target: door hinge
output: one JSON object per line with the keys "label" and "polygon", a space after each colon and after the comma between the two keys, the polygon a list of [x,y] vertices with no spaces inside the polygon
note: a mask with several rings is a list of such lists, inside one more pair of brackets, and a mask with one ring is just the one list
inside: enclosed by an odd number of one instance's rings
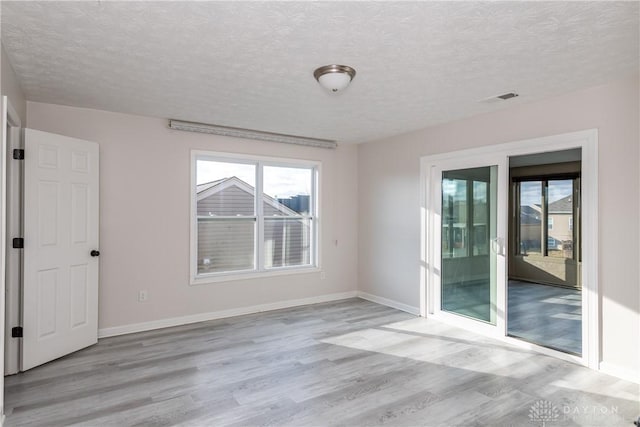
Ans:
{"label": "door hinge", "polygon": [[20,238],[13,238],[12,246],[13,248],[22,249],[24,248],[24,238]]}
{"label": "door hinge", "polygon": [[23,336],[23,327],[21,326],[16,326],[18,327],[13,327],[11,331],[11,336],[14,338],[22,338]]}
{"label": "door hinge", "polygon": [[24,160],[25,156],[25,150],[23,149],[14,149],[13,152],[13,159],[20,160]]}

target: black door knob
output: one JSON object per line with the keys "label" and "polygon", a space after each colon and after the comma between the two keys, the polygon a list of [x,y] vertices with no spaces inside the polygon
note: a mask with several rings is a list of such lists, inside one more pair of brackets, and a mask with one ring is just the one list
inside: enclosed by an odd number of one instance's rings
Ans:
{"label": "black door knob", "polygon": [[98,257],[100,254],[101,253],[97,250],[91,250],[90,255],[93,257]]}

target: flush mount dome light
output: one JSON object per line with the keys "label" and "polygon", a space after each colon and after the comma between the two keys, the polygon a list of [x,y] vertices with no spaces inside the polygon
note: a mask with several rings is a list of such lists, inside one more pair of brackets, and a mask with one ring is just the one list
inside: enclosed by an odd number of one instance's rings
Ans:
{"label": "flush mount dome light", "polygon": [[314,76],[321,86],[332,92],[337,92],[346,88],[356,75],[356,71],[351,67],[345,65],[341,65],[331,64],[333,65],[328,65],[317,68],[314,72]]}

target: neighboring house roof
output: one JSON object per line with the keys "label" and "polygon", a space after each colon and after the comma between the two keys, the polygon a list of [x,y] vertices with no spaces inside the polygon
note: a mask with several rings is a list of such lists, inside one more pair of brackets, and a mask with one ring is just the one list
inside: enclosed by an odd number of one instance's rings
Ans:
{"label": "neighboring house roof", "polygon": [[212,181],[205,183],[197,185],[197,194],[199,194],[204,191],[228,179],[229,178],[224,178],[218,180]]}
{"label": "neighboring house roof", "polygon": [[[255,188],[239,178],[234,176],[229,178],[226,178],[197,185],[197,200],[198,202],[205,199],[230,187],[234,186],[244,191],[252,196],[255,194]],[[288,216],[299,216],[300,214],[281,203],[269,195],[263,193],[263,201],[277,210]]]}
{"label": "neighboring house roof", "polygon": [[[530,205],[522,205],[520,211],[520,223],[534,225],[541,223],[541,206],[535,204]],[[549,204],[548,209],[550,214],[571,214],[573,206],[572,200],[572,196],[567,196]]]}
{"label": "neighboring house roof", "polygon": [[572,195],[570,195],[555,201],[549,204],[548,208],[550,213],[573,213],[573,199]]}
{"label": "neighboring house roof", "polygon": [[525,205],[521,206],[520,215],[520,224],[529,224],[533,225],[541,223],[541,213],[538,206],[533,205]]}

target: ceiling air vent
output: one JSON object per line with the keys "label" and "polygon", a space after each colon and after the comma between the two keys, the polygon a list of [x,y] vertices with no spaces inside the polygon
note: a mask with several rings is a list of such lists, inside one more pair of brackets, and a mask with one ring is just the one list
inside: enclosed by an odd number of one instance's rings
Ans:
{"label": "ceiling air vent", "polygon": [[508,100],[519,96],[517,93],[513,92],[509,92],[503,94],[489,97],[482,100],[481,101],[481,102],[490,103],[498,102]]}

